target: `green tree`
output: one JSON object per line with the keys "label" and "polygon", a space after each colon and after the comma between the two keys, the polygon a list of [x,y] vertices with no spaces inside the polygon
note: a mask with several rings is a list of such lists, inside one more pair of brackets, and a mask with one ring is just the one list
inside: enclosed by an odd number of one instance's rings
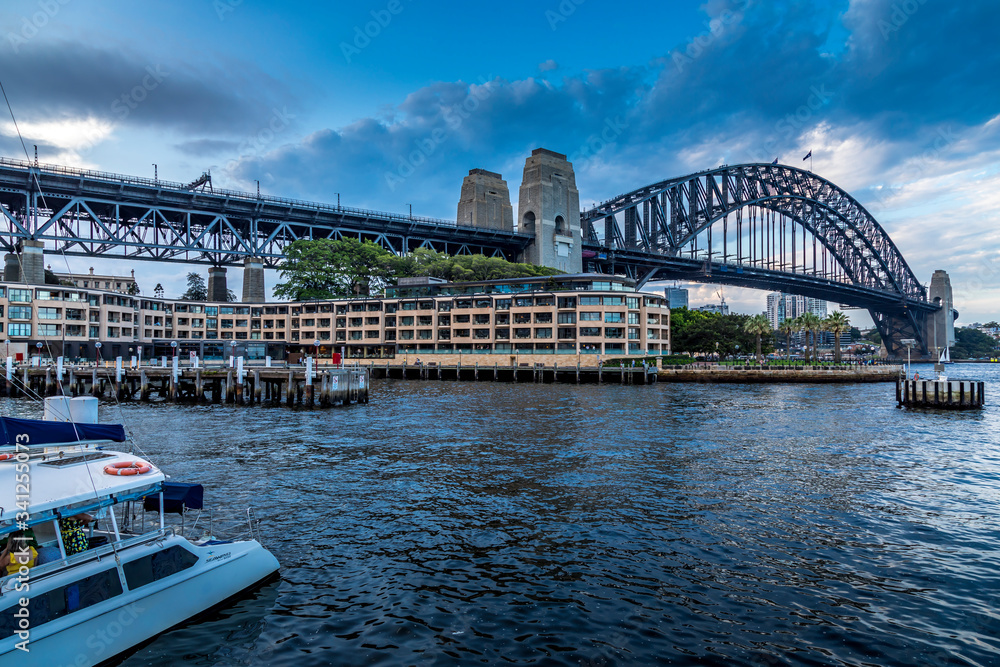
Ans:
{"label": "green tree", "polygon": [[755,336],[757,361],[759,365],[763,363],[762,346],[762,336],[769,335],[773,332],[769,321],[766,316],[762,314],[758,314],[751,317],[744,321],[743,326],[744,331]]}
{"label": "green tree", "polygon": [[[208,301],[207,289],[204,277],[199,272],[190,272],[186,274],[187,286],[187,290],[178,299],[188,301]],[[162,286],[157,284],[157,288],[162,292]]]}
{"label": "green tree", "polygon": [[955,330],[956,341],[951,350],[951,356],[955,359],[970,359],[991,357],[997,354],[997,341],[989,335],[975,329],[962,327]]}
{"label": "green tree", "polygon": [[393,274],[392,267],[393,255],[376,243],[350,238],[337,239],[297,240],[284,249],[285,259],[278,272],[286,281],[275,286],[274,293],[276,297],[296,300],[346,298],[380,292]]}
{"label": "green tree", "polygon": [[136,296],[140,294],[140,289],[136,282],[131,282],[127,290],[127,293],[132,296]]}
{"label": "green tree", "polygon": [[419,248],[401,257],[393,257],[389,262],[394,278],[428,276],[456,282],[504,279],[555,275],[563,272],[555,269],[524,263],[514,263],[499,257],[487,257],[481,254],[452,256],[426,248]]}
{"label": "green tree", "polygon": [[795,323],[794,319],[785,318],[779,325],[779,331],[785,335],[786,339],[786,360],[790,359],[791,347],[791,337],[793,333],[797,331],[797,326]]}
{"label": "green tree", "polygon": [[[818,333],[822,328],[823,320],[817,315],[807,311],[797,318],[801,328],[807,332],[812,334],[812,359],[818,362]],[[807,336],[806,344],[808,349],[808,338]],[[807,354],[807,362],[809,361]]]}
{"label": "green tree", "polygon": [[848,316],[840,311],[835,311],[824,320],[823,327],[828,331],[832,332],[834,336],[834,359],[837,364],[841,361],[840,337],[841,333],[850,328],[850,322]]}

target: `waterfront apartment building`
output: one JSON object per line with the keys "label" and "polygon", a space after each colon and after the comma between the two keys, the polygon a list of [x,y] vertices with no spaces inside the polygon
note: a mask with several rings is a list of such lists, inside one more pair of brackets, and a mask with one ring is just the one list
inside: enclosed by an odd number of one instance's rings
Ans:
{"label": "waterfront apartment building", "polygon": [[131,294],[136,292],[136,284],[135,273],[133,269],[130,276],[120,276],[95,274],[92,266],[87,274],[59,273],[53,273],[62,283],[82,288],[117,292],[123,294]]}
{"label": "waterfront apartment building", "polygon": [[175,341],[180,355],[195,353],[202,358],[225,358],[235,353],[252,358],[282,358],[303,352],[329,359],[336,352],[347,358],[389,358],[407,354],[638,355],[670,353],[670,311],[662,294],[637,292],[629,280],[603,275],[581,274],[535,278],[459,283],[417,279],[387,289],[383,297],[294,302],[250,303],[194,302],[126,295],[110,291],[51,285],[0,284],[0,337],[7,355],[24,358],[35,355],[84,359],[170,355]]}

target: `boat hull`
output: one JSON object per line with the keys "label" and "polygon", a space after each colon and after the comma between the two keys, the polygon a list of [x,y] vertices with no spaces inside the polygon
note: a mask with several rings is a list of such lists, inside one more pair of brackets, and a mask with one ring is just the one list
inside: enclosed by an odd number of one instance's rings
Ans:
{"label": "boat hull", "polygon": [[[49,622],[32,630],[27,653],[15,647],[19,638],[13,637],[0,641],[0,664],[12,658],[19,666],[60,667],[87,667],[106,662],[149,641],[158,635],[197,616],[273,576],[278,570],[278,561],[256,541],[235,542],[196,547],[180,537],[172,537],[154,546],[148,545],[139,556],[180,543],[198,555],[198,562],[191,567],[159,581],[124,593],[100,603]],[[134,553],[122,553],[123,561],[133,560]]]}

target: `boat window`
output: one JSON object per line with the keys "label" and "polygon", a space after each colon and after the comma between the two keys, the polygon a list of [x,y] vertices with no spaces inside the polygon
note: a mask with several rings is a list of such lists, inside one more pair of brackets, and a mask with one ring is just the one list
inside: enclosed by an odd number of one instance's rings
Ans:
{"label": "boat window", "polygon": [[174,546],[167,549],[124,564],[123,568],[128,586],[132,590],[172,575],[191,567],[198,561],[198,557],[181,547]]}
{"label": "boat window", "polygon": [[[30,597],[29,610],[32,630],[45,623],[97,604],[121,594],[123,589],[116,569],[112,568],[79,580],[73,583]],[[19,630],[18,619],[13,615],[21,608],[17,604],[0,612],[0,641],[15,634]]]}

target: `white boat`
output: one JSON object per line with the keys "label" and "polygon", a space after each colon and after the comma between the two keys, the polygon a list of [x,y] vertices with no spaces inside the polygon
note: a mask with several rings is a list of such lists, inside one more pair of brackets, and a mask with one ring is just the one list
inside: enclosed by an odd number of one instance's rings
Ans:
{"label": "white boat", "polygon": [[[249,540],[187,539],[166,522],[165,511],[200,507],[201,486],[167,483],[164,473],[148,460],[124,451],[125,434],[122,426],[0,418],[0,549],[12,535],[30,527],[38,546],[36,563],[8,576],[6,565],[0,570],[0,665],[59,667],[96,665],[135,648],[167,630],[213,608],[277,575],[278,561],[254,538],[254,522],[248,519]],[[99,518],[90,526],[86,550],[68,556],[58,523],[83,512]]]}

